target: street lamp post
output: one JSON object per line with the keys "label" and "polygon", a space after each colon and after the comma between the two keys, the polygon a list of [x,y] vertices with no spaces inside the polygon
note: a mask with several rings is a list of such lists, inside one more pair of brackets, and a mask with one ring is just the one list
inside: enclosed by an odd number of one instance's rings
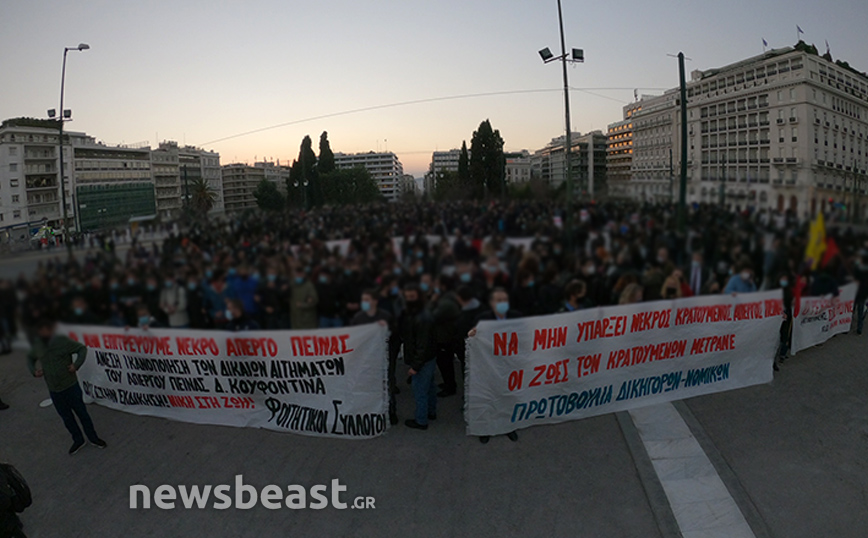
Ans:
{"label": "street lamp post", "polygon": [[584,53],[582,49],[572,49],[572,54],[569,58],[566,51],[561,0],[557,0],[561,51],[561,56],[554,56],[548,47],[538,51],[544,63],[560,60],[562,64],[562,69],[564,92],[565,130],[565,145],[564,152],[567,195],[566,200],[566,220],[565,225],[567,233],[567,250],[572,253],[572,215],[573,187],[571,169],[571,133],[569,87],[567,68],[567,62],[580,63],[584,62]]}
{"label": "street lamp post", "polygon": [[70,50],[77,51],[84,51],[90,48],[88,44],[84,43],[80,43],[77,47],[65,47],[63,55],[62,72],[61,81],[59,114],[58,125],[59,138],[58,142],[59,148],[59,169],[63,225],[63,234],[62,236],[70,258],[72,258],[72,246],[69,238],[68,227],[68,216],[64,172],[63,143],[63,124],[66,118],[71,117],[71,113],[67,114],[63,107],[65,79],[65,73],[67,54]]}

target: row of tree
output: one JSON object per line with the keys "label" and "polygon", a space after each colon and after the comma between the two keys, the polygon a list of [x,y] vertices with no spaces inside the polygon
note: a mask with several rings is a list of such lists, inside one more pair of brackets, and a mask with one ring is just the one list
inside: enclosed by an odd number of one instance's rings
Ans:
{"label": "row of tree", "polygon": [[378,201],[382,198],[377,183],[365,168],[340,169],[336,167],[335,157],[330,145],[327,132],[323,132],[320,137],[319,146],[319,157],[314,153],[310,136],[305,136],[302,140],[298,156],[292,163],[286,185],[286,197],[281,193],[273,182],[266,180],[261,181],[254,193],[258,205],[261,209],[269,211],[280,211],[288,207],[309,208],[325,205],[340,205]]}

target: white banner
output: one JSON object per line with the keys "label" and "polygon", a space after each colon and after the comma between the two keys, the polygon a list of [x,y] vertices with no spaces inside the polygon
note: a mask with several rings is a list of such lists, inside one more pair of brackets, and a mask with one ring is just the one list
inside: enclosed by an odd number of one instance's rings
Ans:
{"label": "white banner", "polygon": [[858,287],[858,283],[852,283],[840,288],[838,297],[829,297],[802,296],[798,302],[793,302],[794,317],[792,333],[792,354],[824,342],[836,334],[849,332],[851,326],[854,309],[855,298]]}
{"label": "white banner", "polygon": [[783,313],[782,292],[778,290],[751,294],[706,296],[599,308],[549,316],[479,323],[476,336],[468,339],[468,371],[466,419],[468,435],[497,435],[539,424],[551,424],[772,381],[772,365]]}
{"label": "white banner", "polygon": [[88,346],[88,357],[78,374],[87,401],[135,414],[155,416],[193,423],[263,428],[314,436],[350,438],[370,438],[384,433],[388,427],[387,356],[386,344],[387,328],[372,324],[357,327],[308,331],[261,331],[237,332],[166,329],[145,330],[73,325],[60,326],[59,331]]}

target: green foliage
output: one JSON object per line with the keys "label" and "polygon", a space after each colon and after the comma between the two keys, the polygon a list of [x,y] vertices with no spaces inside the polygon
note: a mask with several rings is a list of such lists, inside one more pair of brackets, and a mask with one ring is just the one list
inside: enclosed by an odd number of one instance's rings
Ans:
{"label": "green foliage", "polygon": [[290,169],[290,174],[286,184],[288,193],[287,202],[300,207],[308,208],[324,205],[323,190],[317,171],[317,158],[312,149],[312,142],[309,136],[305,136],[301,144],[298,157],[293,163]]}
{"label": "green foliage", "polygon": [[327,137],[328,133],[324,131],[321,135],[319,145],[319,158],[317,162],[317,171],[320,175],[332,173],[336,167],[334,154],[330,147],[330,144]]}
{"label": "green foliage", "polygon": [[206,179],[202,177],[195,177],[189,182],[190,206],[195,216],[205,219],[208,213],[213,207],[218,196],[215,190],[211,188]]}
{"label": "green foliage", "polygon": [[470,194],[473,199],[500,196],[503,192],[505,177],[504,171],[505,163],[503,152],[504,142],[498,130],[493,130],[489,120],[484,120],[473,134],[471,142],[469,165],[470,179]]}
{"label": "green foliage", "polygon": [[469,158],[466,141],[462,141],[462,145],[459,156],[458,167],[458,178],[462,185],[470,185],[470,169]]}
{"label": "green foliage", "polygon": [[321,177],[325,203],[332,205],[342,205],[380,201],[382,197],[376,182],[367,170],[361,166],[350,169],[337,169]]}
{"label": "green foliage", "polygon": [[286,201],[282,193],[277,188],[273,182],[263,178],[257,186],[253,194],[259,208],[265,211],[280,211],[285,208]]}
{"label": "green foliage", "polygon": [[53,119],[41,119],[25,117],[20,117],[18,118],[12,118],[5,120],[0,124],[0,128],[11,127],[29,127],[42,128],[59,129],[59,120]]}
{"label": "green foliage", "polygon": [[459,174],[455,172],[443,169],[435,174],[434,192],[432,194],[433,199],[439,201],[454,201],[466,199],[468,196],[468,183],[461,181]]}

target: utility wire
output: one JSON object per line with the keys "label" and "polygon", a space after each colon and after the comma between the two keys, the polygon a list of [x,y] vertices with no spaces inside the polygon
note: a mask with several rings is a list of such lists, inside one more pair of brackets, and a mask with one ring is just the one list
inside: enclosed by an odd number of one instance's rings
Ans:
{"label": "utility wire", "polygon": [[[312,121],[371,111],[427,103],[474,98],[511,95],[558,92],[562,91],[561,87],[556,89],[531,89],[498,91],[428,98],[357,108],[295,120],[247,131],[205,142],[201,146],[206,146],[229,140],[262,132]],[[657,91],[663,91],[663,88],[582,88],[570,87],[574,91],[581,91],[601,98],[608,99],[622,103],[621,100],[595,93],[591,90],[602,91],[615,91],[639,89]]]}

